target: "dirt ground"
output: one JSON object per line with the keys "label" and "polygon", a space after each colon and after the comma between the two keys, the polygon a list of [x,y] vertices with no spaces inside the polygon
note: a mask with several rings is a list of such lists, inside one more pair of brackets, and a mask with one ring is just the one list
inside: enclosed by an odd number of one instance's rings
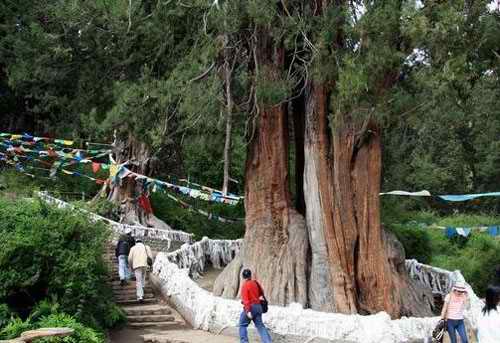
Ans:
{"label": "dirt ground", "polygon": [[204,272],[203,276],[195,280],[196,283],[202,288],[210,292],[212,292],[215,281],[222,271],[214,268],[213,267],[209,267],[205,273]]}

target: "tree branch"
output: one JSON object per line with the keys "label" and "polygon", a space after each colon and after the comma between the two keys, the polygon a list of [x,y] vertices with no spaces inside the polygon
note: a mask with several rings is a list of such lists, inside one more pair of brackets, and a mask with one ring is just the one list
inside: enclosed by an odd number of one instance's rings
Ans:
{"label": "tree branch", "polygon": [[188,81],[188,83],[190,83],[201,80],[202,79],[207,75],[210,73],[210,72],[214,67],[216,63],[214,61],[209,67],[208,69],[198,76]]}

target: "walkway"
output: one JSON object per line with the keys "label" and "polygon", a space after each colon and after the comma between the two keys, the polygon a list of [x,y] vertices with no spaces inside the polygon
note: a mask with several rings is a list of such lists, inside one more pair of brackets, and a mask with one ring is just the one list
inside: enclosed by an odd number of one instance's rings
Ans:
{"label": "walkway", "polygon": [[238,340],[233,337],[220,336],[199,330],[193,330],[176,311],[171,308],[155,295],[151,286],[148,280],[146,281],[145,294],[145,303],[140,305],[136,299],[136,295],[135,280],[130,281],[126,286],[121,286],[118,275],[117,260],[114,254],[114,248],[110,244],[106,252],[106,257],[112,274],[110,281],[116,303],[123,309],[127,316],[127,326],[122,329],[110,332],[109,337],[110,343],[233,343]]}
{"label": "walkway", "polygon": [[137,300],[136,293],[135,280],[131,280],[125,286],[121,286],[118,275],[118,264],[117,259],[114,255],[114,247],[110,245],[106,252],[106,260],[108,261],[111,273],[110,282],[112,288],[115,301],[123,310],[127,317],[127,325],[124,329],[110,333],[111,342],[122,343],[140,343],[145,342],[142,336],[150,334],[160,335],[169,330],[182,329],[190,330],[190,328],[178,313],[173,310],[156,297],[148,279],[144,290],[144,303],[140,304]]}

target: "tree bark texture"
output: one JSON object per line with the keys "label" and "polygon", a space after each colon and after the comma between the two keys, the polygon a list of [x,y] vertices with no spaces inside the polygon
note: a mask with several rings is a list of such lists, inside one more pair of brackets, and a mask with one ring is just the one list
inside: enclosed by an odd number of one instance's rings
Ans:
{"label": "tree bark texture", "polygon": [[309,289],[309,302],[312,309],[331,312],[336,311],[337,307],[334,301],[329,259],[324,230],[325,227],[331,227],[333,222],[333,204],[332,171],[330,152],[330,135],[328,130],[326,89],[323,84],[315,85],[310,83],[306,89],[307,104],[306,102],[304,152],[305,157],[304,180],[304,191],[305,197],[307,230],[311,247],[311,259]]}
{"label": "tree bark texture", "polygon": [[[109,186],[108,199],[109,200],[120,205],[121,209],[122,217],[121,221],[128,224],[140,224],[161,229],[170,230],[170,226],[152,214],[147,215],[142,208],[138,206],[137,199],[144,191],[143,182],[137,182],[134,178],[126,177]],[[126,140],[119,140],[116,144],[114,151],[115,155],[115,161],[118,165],[128,161],[127,167],[130,170],[139,174],[148,175],[152,172],[151,154],[151,150],[144,142],[140,142],[130,134]]]}
{"label": "tree bark texture", "polygon": [[[333,193],[327,194],[328,198],[333,199],[333,221],[327,222],[324,228],[336,310],[345,313],[362,313],[366,314],[385,311],[394,318],[404,315],[416,315],[432,314],[428,294],[411,284],[404,267],[404,253],[397,252],[395,247],[385,242],[386,237],[380,224],[380,202],[379,198],[382,161],[381,137],[379,127],[369,119],[363,125],[358,125],[346,115],[338,121],[332,135],[332,155],[333,159],[332,180]],[[329,219],[329,213],[324,214]]]}
{"label": "tree bark texture", "polygon": [[[249,145],[246,167],[245,204],[246,214],[246,230],[243,248],[238,259],[231,264],[218,279],[214,288],[214,293],[232,297],[236,296],[239,286],[240,271],[242,267],[251,269],[264,288],[271,304],[286,305],[292,302],[298,302],[305,306],[307,302],[308,256],[308,241],[304,218],[292,207],[288,178],[288,123],[284,105],[260,104],[260,109],[253,138]],[[270,80],[277,80],[284,64],[284,49],[279,45],[275,45],[267,32],[261,30],[258,35],[256,51],[258,66],[264,77]]]}

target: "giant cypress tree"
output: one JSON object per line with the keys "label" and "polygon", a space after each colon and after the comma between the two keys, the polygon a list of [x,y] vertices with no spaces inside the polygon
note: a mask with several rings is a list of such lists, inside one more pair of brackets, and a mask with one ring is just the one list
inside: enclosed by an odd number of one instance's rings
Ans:
{"label": "giant cypress tree", "polygon": [[[59,131],[70,130],[89,138],[117,138],[115,155],[119,163],[128,161],[130,170],[150,175],[180,166],[179,147],[185,132],[195,135],[217,120],[224,98],[223,83],[234,91],[234,113],[246,113],[247,152],[245,196],[246,232],[242,252],[217,279],[215,293],[233,297],[238,294],[240,269],[249,265],[268,291],[271,302],[284,305],[294,301],[318,310],[354,313],[386,311],[392,316],[429,314],[431,294],[417,288],[405,274],[403,250],[395,238],[381,228],[379,195],[381,179],[384,124],[390,122],[392,129],[404,121],[414,137],[423,132],[441,131],[437,122],[452,122],[455,138],[469,154],[478,152],[460,133],[486,144],[480,133],[482,115],[494,116],[495,101],[481,101],[482,94],[494,94],[498,89],[498,36],[498,18],[486,11],[488,1],[332,0],[295,0],[272,2],[266,0],[166,2],[157,1],[63,2],[47,0],[35,7],[26,1],[1,5],[19,15],[2,21],[2,62],[12,90],[32,101],[28,109],[52,118]],[[141,183],[128,178],[122,185],[114,185],[108,196],[115,201],[127,200],[141,192]],[[295,143],[297,186],[303,184],[294,205],[289,187],[289,146]],[[496,160],[484,153],[486,164],[473,163],[476,182],[495,183],[494,173],[481,173],[482,166],[496,165]],[[221,56],[227,57],[228,45],[240,54],[230,75],[219,69]],[[132,202],[128,209],[130,222],[140,219]],[[470,125],[462,125],[472,109],[479,109]],[[440,112],[458,116],[458,120],[448,121]],[[426,140],[413,138],[424,151]],[[499,125],[489,125],[492,136]],[[242,131],[241,117],[234,124]],[[388,153],[392,165],[399,166]],[[413,56],[426,56],[421,62]],[[420,151],[407,146],[405,151]],[[431,151],[435,160],[440,155]]]}
{"label": "giant cypress tree", "polygon": [[[247,170],[246,200],[247,220],[245,243],[240,259],[234,261],[219,278],[215,292],[229,296],[237,295],[239,270],[244,266],[252,267],[270,291],[271,302],[282,304],[297,301],[317,309],[351,313],[373,313],[384,310],[392,316],[430,314],[431,297],[429,293],[416,287],[406,274],[400,244],[381,227],[379,195],[382,169],[382,139],[384,118],[397,118],[402,103],[400,88],[403,80],[407,77],[409,56],[427,48],[425,41],[436,37],[457,23],[450,18],[468,18],[462,26],[478,25],[483,18],[479,15],[471,16],[470,9],[475,8],[486,17],[486,2],[471,2],[453,1],[440,4],[398,0],[382,1],[301,1],[283,2],[276,6],[257,1],[249,5],[251,22],[256,31],[254,44],[256,101],[260,105],[256,114],[256,133],[250,137]],[[290,201],[287,181],[288,169],[286,162],[288,136],[284,105],[290,97],[304,99],[306,106],[293,106],[294,117],[305,117],[304,152],[304,185],[306,229]],[[298,81],[286,77],[290,70],[301,70],[302,86],[297,94],[291,94],[290,81]],[[252,17],[253,6],[264,11],[267,16]],[[445,57],[450,46],[434,46]],[[429,37],[415,37],[424,26]],[[266,103],[272,97],[281,94],[283,98]],[[287,43],[288,51],[283,51],[283,41]]]}

